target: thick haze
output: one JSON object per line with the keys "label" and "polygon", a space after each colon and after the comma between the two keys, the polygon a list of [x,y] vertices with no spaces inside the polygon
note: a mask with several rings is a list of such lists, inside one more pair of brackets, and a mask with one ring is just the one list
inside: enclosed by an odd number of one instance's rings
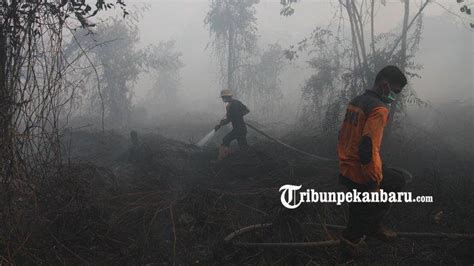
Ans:
{"label": "thick haze", "polygon": [[[141,33],[141,44],[144,46],[162,41],[176,40],[177,49],[183,54],[182,58],[185,65],[181,72],[181,83],[179,95],[183,110],[210,110],[222,107],[217,95],[220,90],[217,61],[210,47],[206,49],[210,42],[210,35],[203,21],[209,9],[210,0],[154,0],[152,1],[129,1],[128,5],[133,13],[134,7],[148,7],[138,25]],[[423,66],[420,79],[412,79],[411,83],[420,98],[432,103],[447,102],[467,98],[473,100],[473,34],[459,18],[459,11],[454,1],[436,1],[443,5],[446,9],[435,3],[430,3],[424,13],[424,21],[422,38],[416,61]],[[338,9],[336,1],[300,1],[294,6],[295,12],[291,17],[280,16],[280,0],[261,1],[257,6],[257,23],[259,38],[259,47],[263,48],[272,43],[279,43],[284,49],[308,36],[315,27],[335,26],[338,21]],[[301,86],[311,73],[303,58],[299,61],[289,64],[281,78],[285,99],[292,106],[298,105]],[[387,1],[387,5],[380,7],[376,14],[375,33],[386,32],[400,27],[403,16],[403,4],[399,1]],[[143,76],[136,85],[134,102],[139,103],[150,85],[147,77]],[[413,0],[411,11],[413,17],[420,3]],[[346,25],[344,30],[350,30]]]}

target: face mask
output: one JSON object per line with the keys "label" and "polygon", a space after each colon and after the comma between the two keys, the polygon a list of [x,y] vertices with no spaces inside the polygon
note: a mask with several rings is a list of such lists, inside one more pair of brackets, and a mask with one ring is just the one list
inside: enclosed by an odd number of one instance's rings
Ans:
{"label": "face mask", "polygon": [[388,95],[381,95],[381,100],[386,103],[392,103],[396,98],[397,94],[390,89]]}

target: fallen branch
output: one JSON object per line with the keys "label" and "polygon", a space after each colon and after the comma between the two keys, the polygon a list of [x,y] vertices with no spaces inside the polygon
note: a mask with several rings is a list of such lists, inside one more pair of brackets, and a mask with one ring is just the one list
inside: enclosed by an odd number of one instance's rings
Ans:
{"label": "fallen branch", "polygon": [[173,265],[177,264],[176,263],[176,244],[177,240],[176,233],[176,229],[173,212],[173,207],[171,203],[169,207],[170,213],[170,219],[172,223],[173,239]]}
{"label": "fallen branch", "polygon": [[[397,235],[403,237],[426,237],[441,238],[462,239],[474,239],[474,234],[449,233],[440,232],[436,233],[428,232],[397,232]],[[338,230],[342,230],[346,228],[345,226],[338,225],[326,224],[326,227]]]}
{"label": "fallen branch", "polygon": [[258,224],[245,227],[233,232],[227,236],[225,237],[224,241],[227,242],[231,241],[233,238],[242,234],[249,231],[253,231],[254,229],[263,228],[267,227],[272,226],[272,223],[268,223],[264,224]]}
{"label": "fallen branch", "polygon": [[282,242],[268,243],[246,242],[236,242],[232,244],[236,246],[249,247],[272,247],[279,248],[279,247],[286,248],[284,247],[293,248],[318,247],[325,247],[336,246],[340,245],[340,240],[326,240],[328,241],[306,242]]}
{"label": "fallen branch", "polygon": [[71,254],[77,258],[81,261],[86,265],[90,265],[90,263],[86,260],[77,254],[69,248],[62,243],[50,232],[51,237],[62,247]]}

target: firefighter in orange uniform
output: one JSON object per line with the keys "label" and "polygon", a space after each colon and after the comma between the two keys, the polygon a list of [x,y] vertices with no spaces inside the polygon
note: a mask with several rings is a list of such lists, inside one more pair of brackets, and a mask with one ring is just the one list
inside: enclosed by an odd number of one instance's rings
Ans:
{"label": "firefighter in orange uniform", "polygon": [[[407,83],[405,75],[395,66],[386,66],[377,75],[373,87],[350,101],[345,116],[338,138],[338,151],[340,171],[339,181],[350,191],[354,190],[362,192],[382,189],[386,192],[399,192],[405,184],[405,178],[403,174],[395,169],[384,167],[380,155],[380,147],[382,142],[383,132],[388,120],[389,110],[387,105],[392,103]],[[349,218],[347,226],[343,233],[343,243],[356,248],[363,236],[374,236],[382,240],[389,241],[396,238],[395,232],[383,226],[382,220],[390,204],[382,203],[349,203]]]}

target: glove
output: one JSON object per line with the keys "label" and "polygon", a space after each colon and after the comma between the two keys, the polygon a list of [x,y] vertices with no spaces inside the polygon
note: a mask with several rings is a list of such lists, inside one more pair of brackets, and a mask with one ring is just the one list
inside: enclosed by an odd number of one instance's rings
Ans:
{"label": "glove", "polygon": [[218,131],[221,127],[221,125],[219,124],[215,126],[214,129],[216,131]]}

